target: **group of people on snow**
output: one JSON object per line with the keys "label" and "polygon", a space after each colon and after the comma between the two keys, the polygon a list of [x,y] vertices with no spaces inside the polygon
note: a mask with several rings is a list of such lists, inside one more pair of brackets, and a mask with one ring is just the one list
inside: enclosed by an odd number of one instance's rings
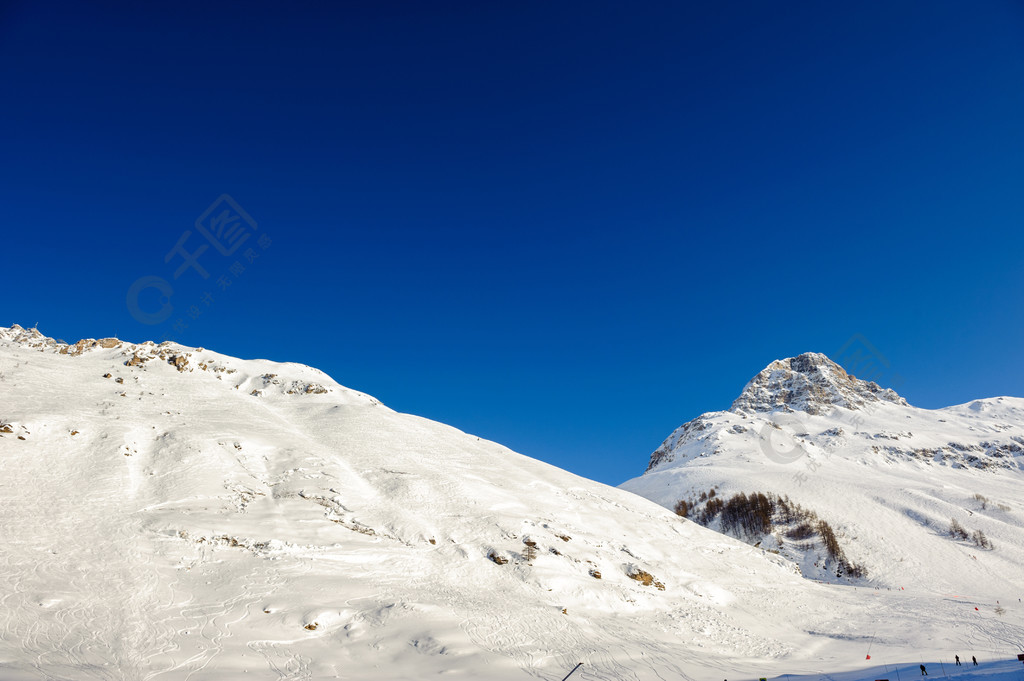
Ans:
{"label": "group of people on snow", "polygon": [[[928,676],[927,671],[925,665],[921,663],[920,668],[922,676]],[[956,666],[962,666],[959,655],[955,655],[955,662]],[[977,658],[974,656],[971,657],[974,666],[978,666]]]}

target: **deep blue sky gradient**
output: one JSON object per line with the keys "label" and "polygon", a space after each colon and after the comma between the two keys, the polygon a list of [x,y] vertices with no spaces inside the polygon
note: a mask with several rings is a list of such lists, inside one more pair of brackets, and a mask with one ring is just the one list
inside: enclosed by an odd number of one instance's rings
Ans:
{"label": "deep blue sky gradient", "polygon": [[[67,340],[114,335],[134,341],[169,338],[235,355],[308,363],[394,407],[444,422],[612,485],[643,472],[649,454],[674,427],[702,412],[726,408],[750,377],[774,359],[813,350],[835,355],[851,338],[866,339],[891,364],[877,376],[919,406],[939,407],[985,396],[1024,394],[1024,4],[993,2],[762,3],[338,3],[304,4],[5,3],[0,10],[0,167],[1,325],[20,323]],[[212,279],[188,271],[173,283],[175,314],[161,325],[141,325],[128,311],[125,292],[141,276],[173,277],[164,257],[215,198],[232,195],[271,241],[224,292],[214,282],[235,261],[211,250],[199,257]]]}

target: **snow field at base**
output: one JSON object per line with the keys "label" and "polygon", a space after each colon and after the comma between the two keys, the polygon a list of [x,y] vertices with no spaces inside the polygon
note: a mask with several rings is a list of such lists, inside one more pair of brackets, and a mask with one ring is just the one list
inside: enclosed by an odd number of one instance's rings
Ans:
{"label": "snow field at base", "polygon": [[[287,679],[560,678],[582,660],[584,679],[739,679],[863,669],[869,637],[873,659],[900,662],[935,658],[968,642],[994,660],[1020,638],[1021,610],[1008,604],[1004,618],[983,609],[964,617],[965,602],[931,593],[886,592],[810,583],[786,560],[697,526],[634,494],[594,483],[441,424],[395,412],[307,367],[232,358],[208,351],[170,346],[171,356],[126,366],[138,347],[95,348],[73,357],[27,346],[0,333],[0,419],[13,429],[0,443],[0,679]],[[537,544],[538,554],[530,566],[523,558],[526,537]],[[640,570],[649,573],[665,590],[629,578]],[[173,358],[187,356],[187,366],[179,372]],[[492,553],[509,561],[500,566],[487,557]]]}
{"label": "snow field at base", "polygon": [[[893,665],[908,660],[947,659],[952,666],[954,651],[982,650],[988,659],[1006,659],[1024,651],[1024,556],[1024,453],[991,457],[981,453],[971,465],[947,456],[904,455],[892,450],[978,452],[996,441],[1019,443],[1024,432],[1024,400],[1004,396],[934,411],[883,402],[856,411],[837,408],[813,415],[798,411],[757,413],[714,412],[702,415],[696,429],[679,428],[660,450],[660,458],[650,471],[620,486],[672,509],[679,500],[697,500],[712,488],[723,501],[740,492],[781,495],[818,515],[833,527],[849,560],[868,569],[866,579],[839,577],[824,568],[823,548],[802,549],[799,541],[769,535],[747,538],[793,561],[804,576],[856,594],[876,614],[876,623],[859,632],[877,662],[880,643],[895,650],[887,655]],[[951,518],[974,530],[982,530],[992,543],[991,549],[949,536]],[[764,436],[781,430],[785,441],[801,448],[790,461],[764,445]],[[840,639],[840,631],[826,630],[822,634]]]}

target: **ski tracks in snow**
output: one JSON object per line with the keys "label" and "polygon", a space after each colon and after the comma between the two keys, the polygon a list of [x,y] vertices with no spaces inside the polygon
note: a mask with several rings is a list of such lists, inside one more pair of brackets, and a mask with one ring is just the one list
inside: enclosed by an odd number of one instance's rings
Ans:
{"label": "ski tracks in snow", "polygon": [[[460,620],[460,628],[474,644],[487,651],[510,658],[524,671],[537,678],[552,678],[552,669],[568,671],[578,662],[584,662],[587,678],[603,681],[662,681],[691,679],[661,642],[651,641],[628,646],[619,642],[625,640],[635,640],[635,622],[627,620],[619,626],[602,618],[600,629],[578,619],[582,615],[566,613],[554,606],[546,610],[523,611],[525,605],[507,601],[505,611],[495,611],[493,600],[474,600],[472,592],[459,590],[458,586],[423,583],[417,586],[416,591],[429,590],[438,602],[446,602]],[[538,640],[536,634],[539,630],[545,632],[544,641]],[[684,651],[681,645],[676,652]]]}
{"label": "ski tracks in snow", "polygon": [[[17,536],[30,538],[16,543],[0,542],[0,578],[3,596],[0,600],[0,640],[23,651],[22,659],[32,660],[32,666],[43,678],[128,679],[144,681],[149,660],[175,649],[174,632],[163,619],[151,617],[173,599],[174,580],[160,576],[151,557],[142,554],[140,547],[145,530],[139,523],[122,521],[131,515],[130,501],[122,494],[108,491],[124,489],[125,470],[115,456],[107,457],[109,465],[88,470],[89,479],[77,479],[86,474],[71,461],[83,451],[70,440],[52,460],[39,461],[35,447],[13,448],[5,453],[4,493],[0,497],[0,514],[4,526],[17,527]],[[74,490],[71,495],[47,496],[38,490]],[[91,441],[86,447],[104,447],[103,441]]]}
{"label": "ski tracks in snow", "polygon": [[1019,653],[1024,653],[1024,627],[1013,625],[1009,623],[990,618],[979,618],[969,623],[971,628],[980,641],[991,644],[990,650],[994,652],[999,651],[1015,650]]}

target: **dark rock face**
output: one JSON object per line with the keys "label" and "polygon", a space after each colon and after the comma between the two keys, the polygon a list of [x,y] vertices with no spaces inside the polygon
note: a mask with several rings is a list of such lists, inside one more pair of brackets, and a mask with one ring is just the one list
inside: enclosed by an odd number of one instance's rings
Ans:
{"label": "dark rock face", "polygon": [[811,414],[823,413],[835,406],[854,410],[860,409],[866,404],[883,401],[906,406],[906,401],[892,390],[882,388],[875,383],[857,379],[823,354],[817,353],[805,353],[796,357],[774,361],[747,384],[739,397],[733,403],[729,411],[739,414],[769,412],[777,410],[801,411]]}
{"label": "dark rock face", "polygon": [[672,461],[671,454],[680,444],[689,443],[700,437],[712,428],[712,422],[703,415],[682,425],[652,453],[647,470],[649,471],[661,464]]}
{"label": "dark rock face", "polygon": [[[729,411],[742,416],[778,411],[803,412],[812,415],[829,413],[835,407],[858,410],[871,403],[887,402],[907,407],[907,401],[892,390],[882,388],[875,383],[861,380],[849,374],[839,365],[821,353],[805,353],[798,356],[774,361],[747,383],[741,394],[733,403]],[[701,456],[716,453],[719,434],[712,420],[714,413],[708,413],[695,418],[676,429],[652,454],[646,472],[674,461],[677,448],[700,442]],[[747,429],[743,425],[735,424],[727,431],[734,435],[745,433]],[[834,433],[825,434],[839,435],[842,429],[836,429]]]}

